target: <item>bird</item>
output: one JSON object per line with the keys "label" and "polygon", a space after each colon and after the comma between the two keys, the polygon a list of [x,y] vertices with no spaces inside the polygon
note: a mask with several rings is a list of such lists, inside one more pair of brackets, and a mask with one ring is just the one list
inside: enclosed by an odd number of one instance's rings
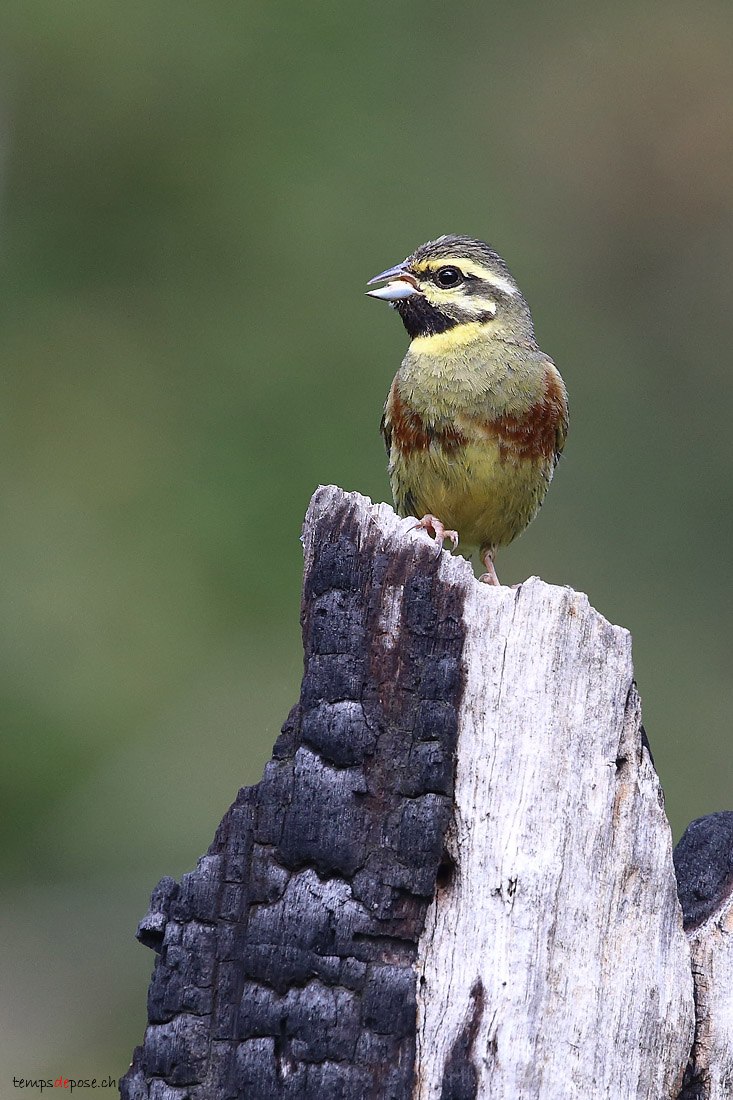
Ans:
{"label": "bird", "polygon": [[411,342],[388,394],[381,425],[388,456],[388,470],[396,512],[403,517],[413,517],[442,546],[447,538],[455,548],[477,548],[485,570],[480,579],[491,585],[500,584],[494,563],[497,550],[510,544],[532,521],[542,504],[564,446],[568,429],[568,404],[565,384],[552,359],[537,346],[530,310],[504,260],[489,244],[469,236],[448,234],[422,244],[402,262],[371,279],[366,285],[385,284],[365,293],[389,303],[398,311]]}

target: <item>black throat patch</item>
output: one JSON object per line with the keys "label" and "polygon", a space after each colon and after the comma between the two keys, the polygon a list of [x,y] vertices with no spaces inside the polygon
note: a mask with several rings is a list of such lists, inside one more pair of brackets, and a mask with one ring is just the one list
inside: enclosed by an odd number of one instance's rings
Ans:
{"label": "black throat patch", "polygon": [[428,302],[422,294],[415,294],[408,298],[397,301],[394,305],[401,317],[404,325],[410,337],[429,336],[445,332],[461,323],[461,320],[447,315]]}

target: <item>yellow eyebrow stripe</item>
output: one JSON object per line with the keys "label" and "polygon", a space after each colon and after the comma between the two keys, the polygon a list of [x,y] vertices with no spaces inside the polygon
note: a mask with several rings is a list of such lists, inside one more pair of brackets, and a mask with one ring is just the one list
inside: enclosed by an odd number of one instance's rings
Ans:
{"label": "yellow eyebrow stripe", "polygon": [[473,276],[487,282],[492,286],[508,295],[514,295],[518,292],[516,287],[511,281],[473,261],[459,256],[451,257],[447,256],[422,262],[413,268],[416,273],[426,273],[435,271],[445,266],[455,266],[465,274]]}

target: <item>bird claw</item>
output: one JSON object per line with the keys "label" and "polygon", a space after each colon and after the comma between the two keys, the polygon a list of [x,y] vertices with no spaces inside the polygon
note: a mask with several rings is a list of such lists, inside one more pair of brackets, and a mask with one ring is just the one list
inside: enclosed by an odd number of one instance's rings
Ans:
{"label": "bird claw", "polygon": [[418,520],[410,530],[414,530],[421,528],[434,535],[435,540],[438,544],[439,552],[442,550],[444,540],[449,539],[452,545],[453,551],[457,548],[459,539],[457,531],[446,529],[442,522],[431,514],[427,514]]}
{"label": "bird claw", "polygon": [[482,559],[487,571],[478,578],[480,582],[486,583],[492,586],[500,586],[500,582],[494,564],[493,559],[490,553],[486,553],[482,555]]}

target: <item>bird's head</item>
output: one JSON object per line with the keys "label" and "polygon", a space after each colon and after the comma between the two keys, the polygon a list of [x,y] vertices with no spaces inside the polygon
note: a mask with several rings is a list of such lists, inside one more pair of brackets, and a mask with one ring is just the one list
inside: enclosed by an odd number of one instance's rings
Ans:
{"label": "bird's head", "polygon": [[533,340],[534,336],[529,309],[504,261],[488,244],[466,236],[446,235],[420,246],[401,263],[375,277],[367,285],[383,282],[384,286],[367,292],[370,296],[388,301],[399,313],[411,339],[429,337],[455,330],[456,340],[461,334],[490,336],[493,332],[510,334],[513,338]]}

